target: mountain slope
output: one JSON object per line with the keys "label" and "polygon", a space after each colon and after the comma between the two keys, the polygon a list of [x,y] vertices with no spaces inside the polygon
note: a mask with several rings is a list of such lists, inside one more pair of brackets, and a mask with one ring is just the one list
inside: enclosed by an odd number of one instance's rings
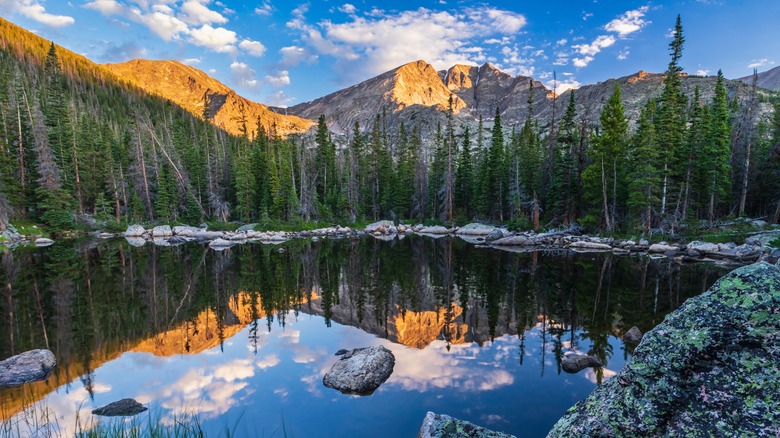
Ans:
{"label": "mountain slope", "polygon": [[269,110],[267,106],[252,101],[240,96],[233,90],[199,70],[176,61],[137,60],[117,64],[105,64],[101,66],[124,80],[148,92],[169,99],[196,116],[204,115],[204,105],[207,100],[210,104],[208,119],[218,126],[235,135],[240,135],[241,115],[243,110],[249,132],[253,131],[258,119],[268,132],[275,124],[277,133],[282,135],[304,132],[314,125],[312,121],[293,116],[282,115]]}
{"label": "mountain slope", "polygon": [[[780,91],[780,66],[771,69],[770,70],[758,73],[758,80],[757,85],[763,88],[775,91]],[[749,75],[738,79],[737,80],[744,82],[751,85],[753,76]]]}

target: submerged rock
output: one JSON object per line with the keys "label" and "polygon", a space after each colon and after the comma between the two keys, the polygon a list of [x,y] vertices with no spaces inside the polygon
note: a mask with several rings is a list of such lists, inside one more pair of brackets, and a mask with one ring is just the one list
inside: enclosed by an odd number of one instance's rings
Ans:
{"label": "submerged rock", "polygon": [[209,243],[209,247],[216,250],[222,250],[233,246],[237,244],[235,241],[226,240],[221,238],[216,238],[218,239],[213,240]]}
{"label": "submerged rock", "polygon": [[579,354],[574,354],[563,357],[561,364],[563,371],[574,374],[586,368],[598,367],[602,367],[603,365],[599,358],[594,356]]}
{"label": "submerged rock", "polygon": [[130,398],[123,399],[93,410],[92,415],[109,416],[131,416],[136,415],[149,409],[135,400]]}
{"label": "submerged rock", "polygon": [[623,337],[624,341],[629,344],[634,345],[638,345],[641,340],[643,336],[642,332],[640,331],[638,327],[634,326],[625,333]]}
{"label": "submerged rock", "polygon": [[28,351],[1,361],[0,362],[0,387],[21,385],[25,383],[42,380],[48,378],[52,370],[56,365],[56,359],[54,355],[51,351],[44,349],[37,349]]}
{"label": "submerged rock", "polygon": [[323,378],[324,386],[338,390],[345,394],[370,395],[383,383],[389,378],[393,371],[395,359],[391,351],[381,345],[371,347],[354,349],[343,354],[341,358],[335,363],[331,369]]}
{"label": "submerged rock", "polygon": [[550,433],[549,437],[592,436],[775,436],[777,432],[777,414],[780,410],[780,280],[780,268],[766,263],[757,263],[734,270],[720,279],[709,291],[688,300],[655,328],[644,335],[633,356],[623,370],[600,386],[585,400],[578,403],[559,420]]}
{"label": "submerged rock", "polygon": [[426,415],[417,438],[513,438],[515,436],[490,430],[466,421],[456,419],[447,415],[433,413],[429,411]]}

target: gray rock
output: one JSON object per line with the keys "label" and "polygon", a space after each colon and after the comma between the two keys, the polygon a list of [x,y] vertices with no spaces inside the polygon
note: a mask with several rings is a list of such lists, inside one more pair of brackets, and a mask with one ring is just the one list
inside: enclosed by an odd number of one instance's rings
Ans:
{"label": "gray rock", "polygon": [[696,251],[702,254],[709,254],[716,253],[720,250],[718,244],[705,242],[694,241],[689,243],[685,248],[689,251]]}
{"label": "gray rock", "polygon": [[386,220],[384,221],[380,221],[369,225],[365,227],[365,232],[369,233],[373,233],[379,231],[380,233],[385,232],[391,227],[394,227],[394,222]]}
{"label": "gray rock", "polygon": [[335,354],[335,356],[342,356],[349,352],[349,350],[343,349],[339,349]]}
{"label": "gray rock", "polygon": [[125,236],[125,238],[130,245],[134,247],[141,247],[145,245],[146,241],[144,238],[138,237],[131,237]]}
{"label": "gray rock", "polygon": [[613,249],[609,244],[592,242],[590,241],[579,241],[570,243],[567,248],[573,249],[595,251],[608,251]]}
{"label": "gray rock", "polygon": [[734,270],[720,279],[707,292],[689,299],[678,309],[667,316],[661,324],[645,334],[630,360],[619,373],[594,390],[588,398],[576,404],[555,425],[548,437],[623,436],[649,437],[662,436],[772,436],[777,435],[777,416],[780,411],[780,335],[780,268],[766,263],[757,263]]}
{"label": "gray rock", "polygon": [[0,362],[0,387],[15,386],[30,382],[42,380],[48,378],[52,370],[56,365],[56,359],[54,355],[51,351],[44,349],[37,349],[28,351],[4,360]]}
{"label": "gray rock", "polygon": [[130,225],[127,229],[124,234],[125,237],[142,237],[146,231],[143,226],[139,225]]}
{"label": "gray rock", "polygon": [[236,243],[235,241],[231,241],[219,238],[218,238],[214,240],[213,240],[209,243],[209,247],[216,250],[222,250],[233,246],[237,244]]}
{"label": "gray rock", "polygon": [[574,354],[570,355],[564,356],[561,362],[561,366],[564,371],[568,373],[576,373],[586,368],[595,367],[602,367],[603,365],[599,358],[594,356],[579,354]]}
{"label": "gray rock", "polygon": [[395,359],[391,351],[382,346],[375,346],[371,347],[354,349],[344,354],[323,377],[324,386],[338,390],[345,394],[370,395],[383,383],[389,378],[393,371]]}
{"label": "gray rock", "polygon": [[434,413],[429,411],[426,415],[420,430],[418,434],[418,438],[514,438],[514,436],[500,432],[490,430],[466,421],[456,419],[447,415]]}
{"label": "gray rock", "polygon": [[93,410],[91,414],[102,416],[133,416],[138,414],[147,410],[148,408],[139,403],[135,400],[130,398],[123,399]]}
{"label": "gray rock", "polygon": [[236,231],[241,232],[255,231],[254,230],[255,226],[259,225],[255,223],[250,223],[252,224],[241,225],[243,226],[238,227]]}
{"label": "gray rock", "polygon": [[505,237],[503,232],[499,229],[494,229],[492,232],[485,237],[485,242],[492,242],[501,239]]}
{"label": "gray rock", "polygon": [[653,244],[648,248],[648,252],[655,253],[666,253],[670,251],[676,252],[679,248],[675,246],[667,244],[663,242],[661,243]]}
{"label": "gray rock", "polygon": [[35,245],[39,247],[43,247],[50,246],[54,244],[54,240],[46,238],[39,238],[34,241]]}
{"label": "gray rock", "polygon": [[114,233],[102,232],[97,236],[101,239],[109,239],[115,237]]}
{"label": "gray rock", "polygon": [[635,345],[639,344],[643,336],[642,332],[637,328],[639,327],[634,326],[625,333],[623,337],[624,341],[628,344]]}
{"label": "gray rock", "polygon": [[461,235],[486,236],[491,234],[495,229],[495,227],[479,223],[471,223],[462,227],[457,230],[456,234]]}
{"label": "gray rock", "polygon": [[640,239],[639,241],[639,245],[644,246],[648,246],[650,244],[648,240],[646,239]]}
{"label": "gray rock", "polygon": [[423,228],[418,230],[417,232],[421,234],[425,234],[444,235],[449,233],[451,231],[447,228],[442,226],[431,226],[427,227],[423,227]]}
{"label": "gray rock", "polygon": [[152,233],[152,237],[157,238],[169,237],[173,235],[172,228],[168,225],[164,225],[160,226],[157,226],[153,228]]}
{"label": "gray rock", "polygon": [[187,226],[174,226],[172,229],[173,234],[178,236],[193,237],[198,233],[205,231],[199,228]]}
{"label": "gray rock", "polygon": [[506,237],[490,242],[492,245],[501,246],[535,246],[539,243],[535,239],[527,236],[521,235],[512,236]]}

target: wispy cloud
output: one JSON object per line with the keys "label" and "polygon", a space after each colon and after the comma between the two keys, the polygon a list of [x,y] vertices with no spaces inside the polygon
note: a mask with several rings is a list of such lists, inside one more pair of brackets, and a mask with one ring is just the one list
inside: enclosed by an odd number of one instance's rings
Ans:
{"label": "wispy cloud", "polygon": [[747,66],[748,69],[753,69],[771,66],[775,64],[775,62],[767,58],[763,58],[759,59],[755,59],[749,64]]}
{"label": "wispy cloud", "polygon": [[619,17],[614,19],[604,26],[604,29],[609,32],[617,33],[621,39],[625,38],[631,34],[640,30],[651,23],[643,18],[648,10],[648,6],[643,6],[635,10],[631,10],[626,12]]}
{"label": "wispy cloud", "polygon": [[17,12],[30,19],[50,27],[62,27],[74,24],[75,20],[73,17],[65,15],[58,15],[47,12],[42,0],[2,0],[0,3],[0,12],[7,13]]}

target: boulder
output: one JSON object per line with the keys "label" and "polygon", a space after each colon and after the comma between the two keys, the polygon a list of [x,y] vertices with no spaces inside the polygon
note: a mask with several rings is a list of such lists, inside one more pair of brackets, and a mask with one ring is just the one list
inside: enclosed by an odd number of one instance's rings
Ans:
{"label": "boulder", "polygon": [[188,237],[194,237],[198,233],[204,231],[203,229],[194,227],[186,226],[174,226],[172,229],[173,234]]}
{"label": "boulder", "polygon": [[642,332],[638,329],[639,328],[635,326],[630,329],[624,334],[623,339],[627,344],[634,345],[638,345],[641,340],[643,336]]}
{"label": "boulder", "polygon": [[392,221],[384,220],[385,221],[380,221],[369,225],[365,227],[365,232],[369,233],[373,233],[376,231],[382,232],[383,231],[387,231],[390,227],[394,227],[394,223]]}
{"label": "boulder", "polygon": [[169,237],[173,235],[173,231],[169,225],[163,225],[161,226],[157,226],[153,228],[152,233],[152,237],[155,238],[160,238]]}
{"label": "boulder", "polygon": [[34,241],[36,246],[41,247],[52,246],[50,245],[54,244],[54,240],[46,238],[39,238]]}
{"label": "boulder", "polygon": [[418,438],[513,438],[515,436],[490,430],[466,421],[456,419],[447,415],[433,413],[429,411],[426,415],[420,430],[418,434]]}
{"label": "boulder", "polygon": [[127,229],[124,234],[125,237],[141,237],[144,235],[146,231],[143,226],[139,225],[130,225]]}
{"label": "boulder", "polygon": [[760,246],[769,246],[774,242],[780,242],[780,231],[774,231],[756,235],[749,237],[745,240],[745,244],[749,245]]}
{"label": "boulder", "polygon": [[573,354],[564,356],[561,362],[562,370],[568,373],[576,373],[586,368],[597,367],[602,367],[603,365],[599,358],[593,356],[581,354]]}
{"label": "boulder", "polygon": [[499,229],[495,229],[485,237],[485,242],[492,242],[501,239],[505,237],[503,230]]}
{"label": "boulder", "polygon": [[442,235],[447,234],[451,231],[447,228],[442,226],[427,226],[429,227],[424,227],[418,230],[417,232],[421,234],[427,234]]}
{"label": "boulder", "polygon": [[662,243],[653,244],[648,248],[648,252],[655,253],[666,253],[670,251],[674,251],[674,252],[678,251],[678,247],[670,245],[667,244],[662,242]]}
{"label": "boulder", "polygon": [[141,247],[145,245],[146,241],[144,238],[138,237],[130,237],[126,236],[125,238],[126,240],[131,246],[136,247]]}
{"label": "boulder", "polygon": [[28,351],[1,361],[0,362],[0,387],[15,386],[30,382],[42,380],[48,378],[52,370],[56,365],[56,359],[54,355],[51,351],[44,349],[37,349]]}
{"label": "boulder", "polygon": [[149,409],[135,400],[130,398],[123,399],[93,410],[91,414],[102,416],[131,416],[136,415]]}
{"label": "boulder", "polygon": [[701,254],[709,254],[716,253],[720,250],[718,244],[705,242],[694,241],[689,243],[686,247],[687,251],[696,251]]}
{"label": "boulder", "polygon": [[780,410],[780,283],[780,268],[766,263],[756,263],[735,270],[718,280],[707,292],[689,299],[678,309],[667,316],[662,323],[644,335],[630,360],[618,374],[597,387],[587,399],[576,404],[556,424],[548,437],[594,436],[774,436],[777,432],[777,414]]}
{"label": "boulder", "polygon": [[537,241],[530,237],[522,235],[518,235],[514,236],[506,237],[490,242],[492,245],[499,246],[533,246],[537,245]]}
{"label": "boulder", "polygon": [[461,235],[486,236],[491,234],[495,229],[495,227],[488,225],[477,223],[471,223],[458,229],[456,234]]}
{"label": "boulder", "polygon": [[253,231],[258,224],[254,223],[250,223],[250,224],[243,225],[239,227],[238,227],[236,231],[240,232],[244,232]]}
{"label": "boulder", "polygon": [[336,389],[345,394],[370,395],[383,383],[389,378],[393,371],[395,359],[391,351],[382,346],[375,346],[371,347],[354,349],[344,354],[340,358],[323,378],[323,383],[325,387]]}
{"label": "boulder", "polygon": [[576,241],[578,242],[573,242],[566,247],[573,249],[579,250],[598,251],[609,251],[613,249],[609,244],[604,243],[600,243],[589,241]]}
{"label": "boulder", "polygon": [[103,239],[109,239],[115,237],[114,233],[102,232],[100,234],[99,232],[98,238]]}

